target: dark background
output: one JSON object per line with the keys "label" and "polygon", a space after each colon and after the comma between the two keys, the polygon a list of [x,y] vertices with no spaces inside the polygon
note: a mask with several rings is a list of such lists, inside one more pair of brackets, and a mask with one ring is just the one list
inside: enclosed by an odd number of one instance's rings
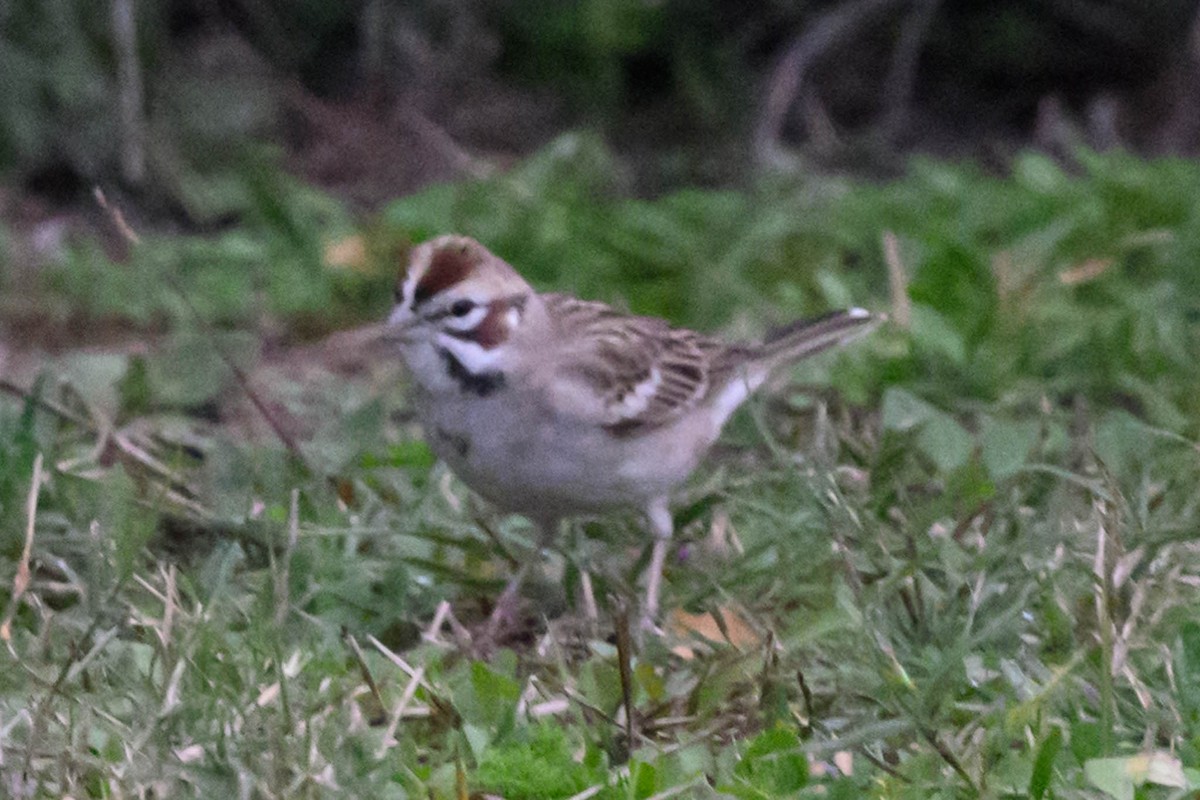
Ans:
{"label": "dark background", "polygon": [[1152,154],[1191,154],[1200,146],[1200,14],[1189,0],[1017,0],[1013,2],[708,0],[444,0],[330,3],[325,0],[111,0],[12,0],[0,8],[0,215],[17,224],[87,200],[93,183],[122,188],[140,216],[193,229],[233,222],[245,207],[221,185],[240,170],[281,167],[366,209],[435,181],[458,178],[483,163],[504,166],[572,128],[597,130],[619,156],[625,190],[643,197],[686,185],[736,186],[798,158],[806,169],[884,176],[896,173],[912,152],[973,159],[1001,171],[1015,151],[1031,146],[1059,155],[1080,144]]}

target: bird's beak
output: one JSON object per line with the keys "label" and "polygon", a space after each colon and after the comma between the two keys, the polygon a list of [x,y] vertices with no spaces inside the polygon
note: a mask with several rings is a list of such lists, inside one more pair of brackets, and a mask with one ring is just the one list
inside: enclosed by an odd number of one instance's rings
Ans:
{"label": "bird's beak", "polygon": [[408,339],[419,318],[402,305],[397,305],[388,318],[384,336],[389,339],[398,340]]}

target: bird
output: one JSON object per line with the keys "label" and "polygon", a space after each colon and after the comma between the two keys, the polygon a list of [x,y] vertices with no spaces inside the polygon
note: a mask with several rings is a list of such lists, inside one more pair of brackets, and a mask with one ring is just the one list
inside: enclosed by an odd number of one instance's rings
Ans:
{"label": "bird", "polygon": [[[643,626],[653,628],[658,616],[664,564],[673,530],[670,496],[698,466],[733,412],[775,372],[797,361],[860,336],[880,322],[881,316],[856,307],[784,326],[757,342],[731,342],[673,325],[660,318],[630,314],[602,302],[536,291],[511,265],[471,237],[441,235],[413,248],[395,286],[395,304],[384,328],[407,367],[415,414],[431,450],[472,490],[503,512],[523,515],[539,529],[541,546],[549,545],[562,520],[627,508],[642,512],[653,540],[641,617]],[[494,635],[512,613],[533,561],[526,559],[515,571],[496,604],[486,631]]]}

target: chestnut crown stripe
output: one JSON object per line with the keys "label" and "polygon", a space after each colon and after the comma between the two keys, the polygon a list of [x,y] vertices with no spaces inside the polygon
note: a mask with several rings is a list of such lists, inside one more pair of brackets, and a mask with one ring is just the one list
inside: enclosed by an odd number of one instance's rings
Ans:
{"label": "chestnut crown stripe", "polygon": [[432,253],[428,268],[415,287],[414,296],[414,306],[419,305],[439,293],[465,280],[476,266],[476,257],[464,246],[436,250]]}

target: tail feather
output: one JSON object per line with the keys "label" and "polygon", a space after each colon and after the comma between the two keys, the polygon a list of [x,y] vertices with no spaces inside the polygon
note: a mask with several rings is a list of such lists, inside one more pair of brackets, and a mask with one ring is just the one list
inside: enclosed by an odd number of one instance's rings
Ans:
{"label": "tail feather", "polygon": [[803,359],[834,346],[844,344],[872,330],[886,318],[881,315],[874,314],[859,307],[833,312],[814,319],[802,320],[782,327],[770,333],[759,347],[759,357],[766,361],[779,365]]}
{"label": "tail feather", "polygon": [[813,355],[832,347],[846,343],[869,332],[887,318],[860,308],[833,312],[819,318],[799,321],[777,329],[760,344],[739,349],[735,377],[722,383],[712,396],[711,406],[718,416],[718,424],[723,424],[725,419],[752,393],[757,390],[775,369]]}

